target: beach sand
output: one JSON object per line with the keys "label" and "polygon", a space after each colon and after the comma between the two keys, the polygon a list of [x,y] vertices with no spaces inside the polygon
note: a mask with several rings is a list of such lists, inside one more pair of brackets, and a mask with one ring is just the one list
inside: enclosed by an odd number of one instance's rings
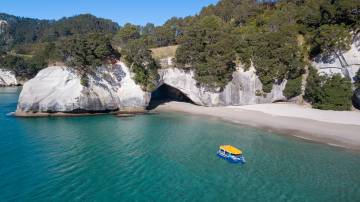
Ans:
{"label": "beach sand", "polygon": [[265,129],[269,131],[285,135],[292,135],[304,139],[324,143],[335,146],[357,150],[360,150],[360,112],[352,111],[347,112],[327,111],[312,109],[306,106],[286,103],[278,103],[243,106],[215,107],[204,107],[182,102],[170,102],[158,106],[154,111],[157,112],[179,112],[188,113],[196,115],[203,115],[217,118],[234,123],[256,127]]}

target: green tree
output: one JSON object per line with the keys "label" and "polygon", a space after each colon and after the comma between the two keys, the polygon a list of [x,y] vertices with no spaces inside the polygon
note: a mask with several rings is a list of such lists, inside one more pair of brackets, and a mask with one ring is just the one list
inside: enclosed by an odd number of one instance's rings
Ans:
{"label": "green tree", "polygon": [[339,75],[335,75],[327,79],[322,87],[322,94],[320,94],[319,98],[319,102],[315,103],[314,102],[314,107],[317,108],[327,110],[350,110],[352,105],[351,99],[352,95],[351,83],[349,79],[343,78]]}
{"label": "green tree", "polygon": [[326,110],[340,110],[338,111],[347,110],[351,110],[352,103],[351,99],[352,95],[352,87],[350,79],[343,78],[339,75],[329,76],[319,76],[316,70],[312,68],[310,71],[307,83],[304,99],[311,103],[314,108]]}
{"label": "green tree", "polygon": [[79,15],[67,18],[63,18],[57,21],[51,20],[42,20],[27,18],[19,17],[0,13],[0,19],[9,22],[7,31],[4,36],[0,40],[0,45],[4,45],[6,47],[0,47],[8,50],[12,49],[17,46],[27,45],[36,43],[47,42],[53,42],[63,38],[68,37],[73,35],[84,34],[95,32],[100,32],[110,34],[114,34],[119,28],[118,24],[106,19],[98,18],[89,14]]}
{"label": "green tree", "polygon": [[191,66],[195,70],[196,78],[201,84],[211,88],[221,87],[222,89],[232,78],[232,74],[235,69],[235,55],[232,46],[233,43],[229,33],[231,32],[231,27],[223,22],[219,17],[213,16],[205,16],[198,21],[192,26],[185,30],[184,36],[180,40],[181,45],[176,52],[176,61],[183,67]]}
{"label": "green tree", "polygon": [[302,78],[301,76],[295,79],[289,80],[288,81],[284,90],[284,95],[289,99],[297,96],[301,94]]}
{"label": "green tree", "polygon": [[218,2],[215,6],[213,5],[206,7],[201,11],[200,16],[208,16],[215,15],[219,17],[226,22],[233,23],[236,25],[243,25],[251,18],[257,15],[260,11],[260,5],[255,1],[257,0],[223,0]]}
{"label": "green tree", "polygon": [[296,35],[293,31],[285,31],[269,32],[250,27],[241,28],[239,32],[243,34],[238,36],[237,43],[235,48],[242,63],[246,64],[248,67],[252,61],[257,73],[263,85],[263,91],[267,93],[271,91],[272,87],[275,82],[280,82],[285,79],[291,80],[297,78],[304,73],[304,67],[303,54],[297,40]]}
{"label": "green tree", "polygon": [[120,55],[111,45],[110,38],[99,33],[93,33],[85,35],[77,36],[65,40],[61,45],[61,54],[65,62],[70,66],[78,70],[82,74],[90,73],[93,68],[110,62],[114,60],[119,59]]}
{"label": "green tree", "polygon": [[7,55],[0,59],[0,66],[4,68],[8,69],[14,72],[16,77],[20,78],[21,79],[29,79],[35,76],[39,70],[43,69],[47,65],[46,61],[43,60],[43,58],[35,57],[29,58],[25,58],[17,56],[9,55]]}
{"label": "green tree", "polygon": [[156,26],[152,23],[148,23],[143,27],[141,27],[141,35],[150,35],[155,33],[155,30]]}
{"label": "green tree", "polygon": [[323,77],[319,76],[318,73],[317,69],[313,68],[315,67],[310,66],[309,69],[309,74],[307,78],[305,93],[304,97],[307,102],[314,103],[319,102],[318,97],[319,94],[321,94],[321,86],[323,82]]}
{"label": "green tree", "polygon": [[155,84],[158,79],[158,75],[157,70],[159,66],[156,61],[152,58],[151,52],[148,48],[144,40],[140,39],[136,39],[131,41],[123,48],[122,53],[125,57],[126,61],[130,67],[131,71],[135,74],[134,78],[136,83],[140,85],[144,90],[151,91],[155,90]]}
{"label": "green tree", "polygon": [[140,27],[132,24],[128,23],[118,31],[115,35],[113,39],[115,43],[121,46],[122,46],[126,45],[129,41],[137,39],[139,39],[141,35],[140,34]]}
{"label": "green tree", "polygon": [[321,53],[328,54],[338,53],[342,51],[347,50],[350,48],[351,38],[352,38],[346,26],[342,24],[343,25],[323,25],[318,29],[316,30],[311,43],[312,44],[311,55],[314,56]]}

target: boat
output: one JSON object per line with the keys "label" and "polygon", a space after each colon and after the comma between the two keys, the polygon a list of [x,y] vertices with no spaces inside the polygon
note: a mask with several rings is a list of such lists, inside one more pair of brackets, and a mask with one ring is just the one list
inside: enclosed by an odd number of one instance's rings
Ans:
{"label": "boat", "polygon": [[222,145],[221,147],[220,145],[218,152],[217,150],[217,155],[221,158],[222,158],[232,163],[238,163],[245,164],[246,162],[244,155],[243,157],[243,152],[235,147],[230,145]]}

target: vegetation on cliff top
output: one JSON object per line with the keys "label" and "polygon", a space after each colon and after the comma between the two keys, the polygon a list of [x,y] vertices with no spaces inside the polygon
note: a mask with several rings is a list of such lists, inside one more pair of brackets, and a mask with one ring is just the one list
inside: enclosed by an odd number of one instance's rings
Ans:
{"label": "vegetation on cliff top", "polygon": [[62,42],[59,48],[62,59],[67,65],[73,68],[82,76],[81,80],[81,84],[88,87],[88,75],[93,73],[96,67],[107,64],[115,63],[120,57],[120,53],[111,46],[110,37],[104,34],[96,33],[91,33],[81,36],[77,35],[69,38],[63,41]]}
{"label": "vegetation on cliff top", "polygon": [[[260,4],[253,0],[222,0],[217,5],[204,8],[199,16],[195,16],[191,24],[183,29],[178,41],[180,45],[177,54],[177,61],[184,66],[189,66],[194,69],[199,81],[205,85],[222,87],[230,81],[233,68],[223,68],[232,66],[231,62],[237,61],[248,67],[253,64],[262,83],[264,92],[270,92],[272,85],[286,79],[295,80],[303,74],[305,64],[304,55],[315,56],[319,54],[329,54],[348,49],[350,42],[350,31],[355,30],[359,27],[360,18],[356,13],[360,7],[360,2],[355,0],[337,0],[333,1],[323,0],[312,0],[300,1],[294,0],[280,1],[275,4]],[[305,37],[305,43],[297,41],[300,34]],[[217,56],[216,65],[211,59]],[[203,23],[206,19],[213,19]],[[220,29],[222,33],[214,31]],[[219,18],[221,22],[214,20]],[[230,39],[230,43],[225,42]]]}
{"label": "vegetation on cliff top", "polygon": [[97,33],[89,33],[91,34],[81,35],[82,36],[77,35],[69,38],[63,41],[62,42],[59,48],[62,59],[68,66],[73,67],[84,73],[89,72],[94,68],[102,65],[119,59],[120,55],[112,46],[110,41],[110,37],[103,34]]}
{"label": "vegetation on cliff top", "polygon": [[153,59],[151,52],[147,47],[142,39],[137,39],[127,43],[124,47],[121,52],[125,57],[124,57],[130,68],[135,75],[134,78],[135,82],[141,85],[143,89],[150,92],[156,89],[156,82],[158,79],[158,75],[157,70],[159,67],[158,63]]}

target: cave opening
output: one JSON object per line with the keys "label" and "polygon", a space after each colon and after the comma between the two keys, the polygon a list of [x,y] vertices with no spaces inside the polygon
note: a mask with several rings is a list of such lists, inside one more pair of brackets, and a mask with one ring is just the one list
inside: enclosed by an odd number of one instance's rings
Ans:
{"label": "cave opening", "polygon": [[151,95],[151,99],[148,108],[148,110],[154,109],[158,106],[165,103],[173,101],[181,102],[185,102],[193,104],[195,103],[187,96],[179,90],[173,87],[166,84],[163,84],[154,91],[153,91]]}

